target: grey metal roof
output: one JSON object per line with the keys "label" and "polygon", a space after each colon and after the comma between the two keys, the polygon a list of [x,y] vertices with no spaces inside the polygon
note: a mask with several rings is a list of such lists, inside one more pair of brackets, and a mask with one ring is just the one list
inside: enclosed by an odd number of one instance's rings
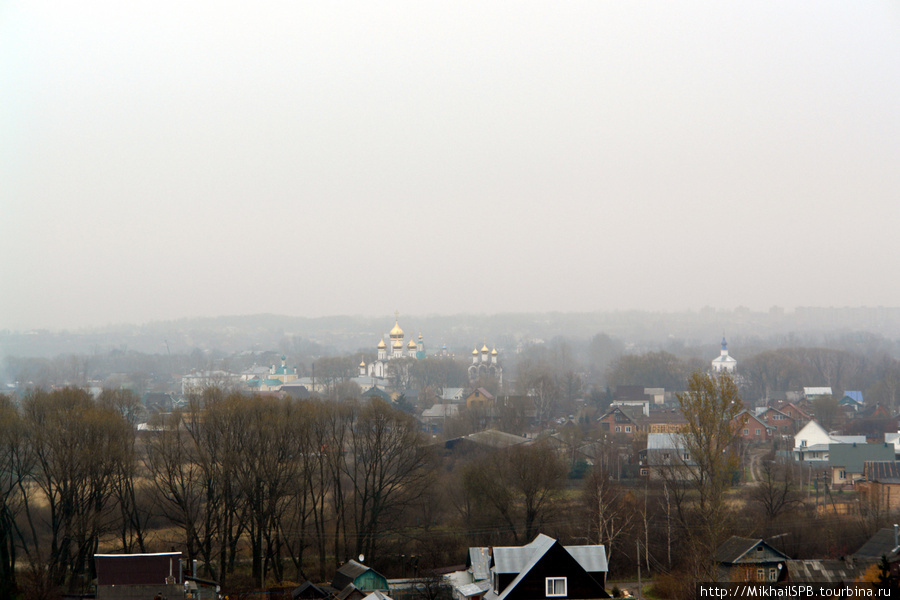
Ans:
{"label": "grey metal roof", "polygon": [[354,591],[360,591],[353,583],[349,583],[340,590],[336,595],[337,600],[344,600],[350,596]]}
{"label": "grey metal roof", "polygon": [[326,598],[329,596],[328,592],[317,586],[310,581],[306,581],[305,583],[300,585],[291,592],[291,596],[295,600],[299,598]]}
{"label": "grey metal roof", "polygon": [[875,533],[853,556],[858,559],[880,559],[882,555],[891,557],[899,547],[895,543],[894,532],[893,528],[884,528]]}
{"label": "grey metal roof", "polygon": [[[498,600],[504,600],[507,595],[513,590],[537,563],[556,542],[556,540],[540,533],[531,543],[521,548],[531,548],[531,554],[528,561],[521,568],[517,576],[503,591],[498,598]],[[496,547],[495,549],[495,562],[496,560]]]}
{"label": "grey metal roof", "polygon": [[807,581],[811,582],[834,583],[857,581],[864,573],[870,563],[864,562],[853,563],[842,560],[787,560],[785,563],[789,579],[796,582]]}
{"label": "grey metal roof", "polygon": [[430,418],[450,416],[454,416],[458,414],[459,410],[459,405],[453,404],[434,404],[431,408],[424,410],[422,414],[422,418]]}
{"label": "grey metal roof", "polygon": [[582,545],[580,546],[564,546],[571,556],[589,573],[606,572],[608,569],[608,565],[604,545]]}
{"label": "grey metal roof", "polygon": [[456,588],[463,597],[470,597],[475,595],[482,594],[490,589],[490,581],[485,580],[460,586]]}
{"label": "grey metal roof", "polygon": [[478,432],[469,435],[464,438],[475,443],[493,447],[502,448],[520,444],[528,441],[527,438],[492,429]]}
{"label": "grey metal roof", "polygon": [[866,437],[863,435],[830,435],[832,443],[843,444],[866,444]]}
{"label": "grey metal roof", "polygon": [[535,548],[530,544],[525,546],[509,547],[493,547],[493,570],[503,574],[520,573],[530,560],[535,552]]}
{"label": "grey metal roof", "polygon": [[647,450],[667,450],[680,449],[684,447],[684,445],[681,439],[681,434],[675,433],[649,433],[647,437]]}
{"label": "grey metal roof", "polygon": [[331,585],[336,589],[343,590],[348,584],[352,584],[360,575],[370,570],[370,568],[356,561],[351,559],[341,566],[336,572]]}
{"label": "grey metal roof", "polygon": [[[524,546],[512,547],[497,547],[493,548],[494,568],[495,572],[507,574],[518,573],[517,577],[511,582],[499,596],[497,600],[503,600],[507,592],[515,588],[518,583],[535,565],[557,541],[553,538],[540,533],[532,542]],[[601,545],[584,545],[580,546],[562,546],[586,572],[593,573],[604,572],[608,570],[605,547]]]}
{"label": "grey metal roof", "polygon": [[471,547],[469,550],[469,563],[472,570],[473,579],[477,581],[486,580],[490,580],[490,568],[491,558],[490,549],[486,547]]}

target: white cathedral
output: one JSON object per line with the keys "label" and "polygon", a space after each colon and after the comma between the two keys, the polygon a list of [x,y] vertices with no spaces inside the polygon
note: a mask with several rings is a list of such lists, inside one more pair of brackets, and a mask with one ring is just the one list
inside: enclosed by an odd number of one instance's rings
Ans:
{"label": "white cathedral", "polygon": [[425,351],[423,338],[420,333],[416,342],[411,336],[408,343],[404,344],[404,333],[399,324],[399,314],[395,319],[395,324],[389,333],[390,345],[390,351],[383,338],[378,342],[375,362],[368,364],[362,360],[359,366],[359,375],[372,377],[378,379],[385,379],[388,375],[388,368],[390,361],[404,358],[411,359],[421,359],[425,357]]}

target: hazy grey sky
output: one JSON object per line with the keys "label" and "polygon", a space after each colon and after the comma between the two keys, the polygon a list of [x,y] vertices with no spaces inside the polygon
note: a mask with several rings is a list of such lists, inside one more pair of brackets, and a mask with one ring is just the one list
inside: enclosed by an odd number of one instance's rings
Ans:
{"label": "hazy grey sky", "polygon": [[9,0],[0,4],[0,328],[73,327],[197,316],[270,312],[300,315],[636,309],[675,310],[705,306],[900,305],[900,5],[896,2],[483,2],[390,2],[69,1]]}

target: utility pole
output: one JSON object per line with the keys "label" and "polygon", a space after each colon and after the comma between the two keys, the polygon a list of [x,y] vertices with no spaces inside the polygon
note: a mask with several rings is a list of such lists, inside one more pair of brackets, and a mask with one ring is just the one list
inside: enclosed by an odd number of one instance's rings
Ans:
{"label": "utility pole", "polygon": [[818,518],[819,514],[818,508],[819,504],[818,505],[819,497],[819,475],[817,472],[815,479],[815,518]]}
{"label": "utility pole", "polygon": [[640,540],[636,539],[636,553],[638,576],[638,585],[637,596],[639,600],[643,599],[642,598],[641,568],[639,541]]}

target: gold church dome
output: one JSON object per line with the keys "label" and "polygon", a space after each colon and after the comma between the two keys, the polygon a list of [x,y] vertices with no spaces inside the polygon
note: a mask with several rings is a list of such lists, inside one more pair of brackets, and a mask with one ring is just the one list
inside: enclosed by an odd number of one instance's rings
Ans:
{"label": "gold church dome", "polygon": [[398,337],[403,337],[403,331],[399,326],[398,322],[396,320],[395,322],[395,326],[391,329],[390,334],[391,338]]}
{"label": "gold church dome", "polygon": [[489,348],[485,344],[481,350],[484,354],[485,353],[489,352]]}
{"label": "gold church dome", "polygon": [[407,345],[409,349],[414,349],[416,348],[416,344],[414,340],[410,339],[409,343]]}
{"label": "gold church dome", "polygon": [[378,344],[377,347],[379,349],[385,349],[386,347],[386,345],[383,339],[381,339]]}

